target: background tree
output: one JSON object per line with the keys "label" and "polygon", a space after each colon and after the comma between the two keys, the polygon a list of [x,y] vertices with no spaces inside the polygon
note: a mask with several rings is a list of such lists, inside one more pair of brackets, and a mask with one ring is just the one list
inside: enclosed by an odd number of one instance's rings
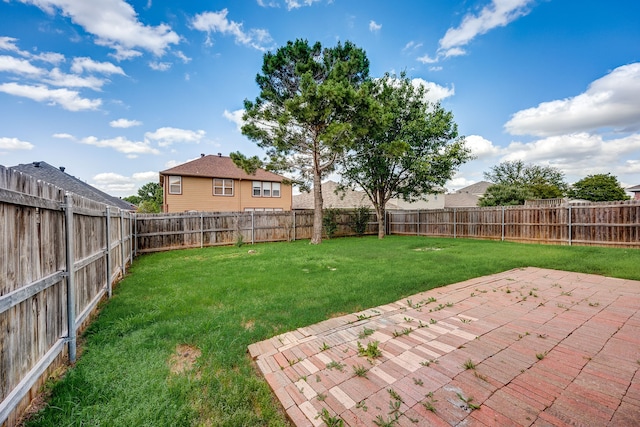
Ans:
{"label": "background tree", "polygon": [[154,182],[150,182],[143,185],[138,191],[137,195],[129,196],[122,199],[137,206],[138,212],[145,213],[158,213],[162,211],[163,195],[162,186],[158,183]]}
{"label": "background tree", "polygon": [[[320,243],[322,238],[322,211],[323,207],[321,181],[328,174],[334,170],[336,161],[351,144],[357,131],[354,125],[354,117],[359,109],[360,95],[359,86],[368,79],[369,62],[364,51],[349,42],[338,43],[336,47],[323,49],[320,42],[310,46],[306,40],[296,40],[272,53],[264,54],[262,72],[255,78],[261,92],[254,102],[245,99],[242,133],[266,150],[267,156],[266,168],[275,172],[296,174],[294,182],[304,187],[312,182],[314,195],[314,222],[311,243]],[[258,166],[256,162],[243,156],[239,152],[234,154],[236,164],[249,170]]]}
{"label": "background tree", "polygon": [[569,197],[597,202],[602,201],[609,201],[628,200],[629,197],[621,186],[616,177],[608,173],[606,174],[601,174],[589,175],[573,184],[569,192]]}
{"label": "background tree", "polygon": [[386,203],[392,198],[399,197],[407,201],[414,201],[440,190],[461,164],[470,159],[470,151],[464,147],[464,138],[458,136],[457,127],[452,114],[441,107],[426,100],[426,90],[424,86],[414,86],[404,73],[399,77],[387,74],[382,78],[371,82],[370,101],[368,108],[363,108],[360,119],[367,124],[368,132],[360,137],[342,161],[342,187],[359,187],[363,189],[373,204],[378,218],[379,239],[385,236],[384,220]]}
{"label": "background tree", "polygon": [[543,166],[532,164],[526,164],[520,160],[516,161],[506,161],[492,167],[490,171],[484,173],[484,178],[495,184],[488,188],[486,195],[479,201],[480,206],[516,205],[523,204],[525,199],[543,199],[563,197],[569,188],[564,180],[564,175],[559,169],[549,166]]}

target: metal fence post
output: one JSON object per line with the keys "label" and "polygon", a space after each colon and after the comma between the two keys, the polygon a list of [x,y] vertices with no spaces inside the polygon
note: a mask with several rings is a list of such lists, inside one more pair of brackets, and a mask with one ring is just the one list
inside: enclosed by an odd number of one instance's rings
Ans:
{"label": "metal fence post", "polygon": [[126,272],[126,266],[125,247],[125,243],[124,220],[124,213],[122,209],[120,209],[120,222],[121,240],[120,244],[121,250],[121,257],[122,267],[121,265],[122,276],[124,276]]}
{"label": "metal fence post", "polygon": [[502,217],[501,222],[502,220],[501,229],[501,240],[504,241],[505,239],[505,207],[503,204],[502,209]]}
{"label": "metal fence post", "polygon": [[251,211],[251,236],[252,246],[255,242],[255,232],[254,215],[255,211]]}
{"label": "metal fence post", "polygon": [[110,218],[111,216],[110,207],[106,205],[106,269],[106,278],[107,282],[106,287],[108,296],[110,299],[112,295],[111,272],[112,268],[111,259],[111,222]]}
{"label": "metal fence post", "polygon": [[456,208],[453,208],[453,215],[454,235],[454,239],[457,238],[457,224],[456,219],[457,221],[456,214]]}
{"label": "metal fence post", "polygon": [[76,359],[76,343],[75,298],[75,288],[74,265],[75,261],[74,246],[74,229],[73,206],[73,200],[70,192],[65,193],[65,234],[67,281],[67,326],[68,330],[67,335],[68,351],[70,363],[75,363]]}
{"label": "metal fence post", "polygon": [[572,244],[572,205],[568,203],[568,243],[570,247]]}
{"label": "metal fence post", "polygon": [[133,216],[133,242],[132,259],[133,261],[133,257],[137,256],[137,215],[134,211]]}

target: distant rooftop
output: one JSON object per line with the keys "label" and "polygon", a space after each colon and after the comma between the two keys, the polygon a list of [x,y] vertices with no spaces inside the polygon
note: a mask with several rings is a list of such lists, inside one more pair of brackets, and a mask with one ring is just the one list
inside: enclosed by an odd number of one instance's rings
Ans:
{"label": "distant rooftop", "polygon": [[215,178],[225,178],[243,180],[256,180],[277,182],[281,182],[286,178],[276,174],[259,168],[254,175],[248,174],[243,170],[235,165],[230,157],[222,156],[221,154],[215,155],[206,155],[202,154],[200,158],[185,163],[160,172],[164,176],[170,175]]}
{"label": "distant rooftop", "polygon": [[65,167],[55,167],[43,161],[36,161],[31,163],[14,166],[9,168],[56,186],[62,189],[76,194],[91,200],[124,210],[134,210],[135,206],[119,198],[110,195],[65,172]]}

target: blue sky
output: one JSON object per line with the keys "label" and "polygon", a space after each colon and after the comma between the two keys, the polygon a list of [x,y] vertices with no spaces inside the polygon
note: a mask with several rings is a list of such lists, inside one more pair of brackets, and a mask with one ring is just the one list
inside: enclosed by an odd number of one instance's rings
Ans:
{"label": "blue sky", "polygon": [[563,171],[569,183],[595,173],[613,173],[625,187],[640,184],[640,3],[636,0],[597,1],[527,0],[432,1],[418,0],[228,0],[224,1],[112,0],[4,0],[0,2],[0,165],[9,166],[40,160],[66,168],[67,172],[117,197],[135,194],[141,185],[158,179],[158,172],[205,154],[240,152],[262,156],[263,152],[239,132],[243,100],[257,97],[256,75],[261,69],[263,54],[300,37],[329,47],[349,39],[368,53],[371,76],[403,71],[430,89],[430,96],[452,112],[476,159],[464,165],[447,187],[450,191],[483,179],[483,172],[502,161],[521,159],[526,162],[554,166]]}

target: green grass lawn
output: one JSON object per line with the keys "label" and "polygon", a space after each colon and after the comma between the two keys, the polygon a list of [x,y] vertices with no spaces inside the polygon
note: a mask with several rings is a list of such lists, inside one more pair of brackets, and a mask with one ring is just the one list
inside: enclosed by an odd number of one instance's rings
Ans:
{"label": "green grass lawn", "polygon": [[[127,276],[115,289],[113,298],[103,306],[100,314],[83,336],[83,349],[80,359],[64,378],[51,386],[50,404],[27,423],[32,426],[226,426],[287,425],[287,421],[265,382],[256,373],[247,354],[248,344],[335,316],[394,301],[428,289],[517,267],[536,266],[640,280],[640,252],[635,249],[530,245],[490,241],[390,236],[381,241],[374,237],[334,239],[315,246],[303,241],[236,247],[219,247],[150,254],[136,259]],[[183,355],[201,352],[192,369],[179,373],[171,373],[172,359],[178,345],[186,345]]]}

